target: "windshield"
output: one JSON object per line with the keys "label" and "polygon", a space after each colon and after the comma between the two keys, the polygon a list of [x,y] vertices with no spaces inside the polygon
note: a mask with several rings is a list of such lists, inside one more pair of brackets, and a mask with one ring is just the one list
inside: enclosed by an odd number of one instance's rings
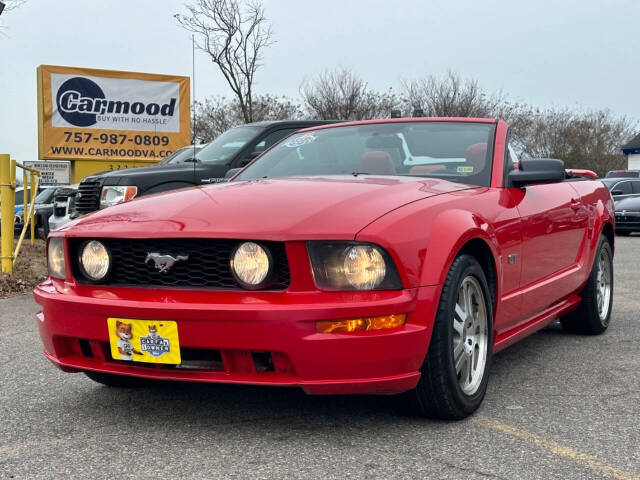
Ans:
{"label": "windshield", "polygon": [[53,203],[53,198],[55,190],[55,188],[46,188],[43,190],[36,196],[35,201],[36,204],[46,204]]}
{"label": "windshield", "polygon": [[160,164],[164,165],[169,164],[174,164],[181,163],[192,160],[194,156],[194,148],[196,153],[198,152],[203,148],[201,147],[188,146],[178,150],[163,160]]}
{"label": "windshield", "polygon": [[225,164],[240,150],[248,144],[255,136],[264,129],[262,127],[248,126],[240,126],[226,131],[206,146],[196,155],[196,159],[205,163],[212,163]]}
{"label": "windshield", "polygon": [[235,180],[298,176],[353,175],[364,174],[375,175],[436,177],[463,183],[485,186],[490,184],[492,162],[491,158],[495,123],[449,122],[391,122],[314,130],[293,135],[271,149],[243,171]]}

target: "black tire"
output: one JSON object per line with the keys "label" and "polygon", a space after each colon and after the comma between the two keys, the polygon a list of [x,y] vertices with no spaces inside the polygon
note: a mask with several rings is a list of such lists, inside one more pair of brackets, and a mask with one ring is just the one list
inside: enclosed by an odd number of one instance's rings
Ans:
{"label": "black tire", "polygon": [[[492,355],[493,329],[493,313],[492,298],[483,269],[475,257],[463,253],[455,259],[449,271],[442,291],[428,352],[421,370],[422,376],[416,388],[405,395],[405,399],[415,413],[432,418],[448,420],[460,420],[475,412],[483,400],[487,387]],[[455,306],[458,298],[458,293],[464,279],[471,275],[481,287],[486,315],[486,362],[479,385],[476,391],[469,395],[462,390],[455,367],[453,350],[454,330],[453,324]]]}
{"label": "black tire", "polygon": [[84,373],[87,377],[96,382],[111,387],[132,388],[145,386],[149,385],[150,381],[145,379],[123,375],[112,374],[90,371],[85,371]]}
{"label": "black tire", "polygon": [[[578,308],[559,320],[565,330],[574,333],[594,335],[602,334],[607,328],[609,324],[612,310],[614,287],[613,262],[613,255],[611,247],[608,240],[604,235],[600,235],[597,249],[590,275],[586,284],[580,295],[582,300]],[[601,316],[601,312],[598,306],[598,297],[597,293],[598,285],[598,275],[600,268],[600,259],[603,252],[608,259],[609,270],[610,274],[610,293],[607,301],[607,306],[606,315]]]}

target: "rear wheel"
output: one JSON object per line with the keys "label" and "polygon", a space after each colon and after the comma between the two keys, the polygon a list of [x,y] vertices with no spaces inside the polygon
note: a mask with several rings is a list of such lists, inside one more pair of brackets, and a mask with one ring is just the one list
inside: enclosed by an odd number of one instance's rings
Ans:
{"label": "rear wheel", "polygon": [[149,380],[123,375],[107,374],[107,373],[88,371],[83,372],[87,377],[96,382],[111,387],[119,387],[130,388],[144,386],[149,384]]}
{"label": "rear wheel", "polygon": [[612,308],[614,283],[613,272],[613,254],[609,242],[605,236],[601,234],[593,266],[588,281],[581,293],[582,301],[577,309],[561,319],[561,323],[564,329],[571,332],[595,335],[603,333],[609,325]]}
{"label": "rear wheel", "polygon": [[416,388],[407,394],[407,398],[418,413],[433,418],[453,420],[465,418],[476,410],[483,400],[486,391],[492,354],[492,323],[493,315],[491,297],[484,272],[478,261],[472,256],[464,254],[456,258],[451,267],[443,288],[427,356],[421,370],[422,376]]}

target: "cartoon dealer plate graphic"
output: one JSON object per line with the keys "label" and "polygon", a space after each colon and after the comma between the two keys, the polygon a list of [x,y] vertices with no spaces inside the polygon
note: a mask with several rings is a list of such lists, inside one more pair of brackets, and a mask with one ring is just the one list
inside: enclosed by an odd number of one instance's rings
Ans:
{"label": "cartoon dealer plate graphic", "polygon": [[123,319],[118,318],[108,318],[108,326],[112,359],[151,363],[176,364],[181,363],[178,335],[177,323],[173,321]]}

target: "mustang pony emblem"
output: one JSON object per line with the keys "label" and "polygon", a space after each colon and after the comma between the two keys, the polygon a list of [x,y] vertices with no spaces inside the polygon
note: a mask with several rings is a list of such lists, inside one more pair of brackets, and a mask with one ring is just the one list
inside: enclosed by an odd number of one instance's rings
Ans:
{"label": "mustang pony emblem", "polygon": [[189,256],[187,255],[178,255],[175,257],[167,254],[163,254],[152,252],[147,254],[145,261],[147,265],[151,259],[152,260],[156,269],[161,273],[166,272],[171,269],[176,262],[188,260]]}

